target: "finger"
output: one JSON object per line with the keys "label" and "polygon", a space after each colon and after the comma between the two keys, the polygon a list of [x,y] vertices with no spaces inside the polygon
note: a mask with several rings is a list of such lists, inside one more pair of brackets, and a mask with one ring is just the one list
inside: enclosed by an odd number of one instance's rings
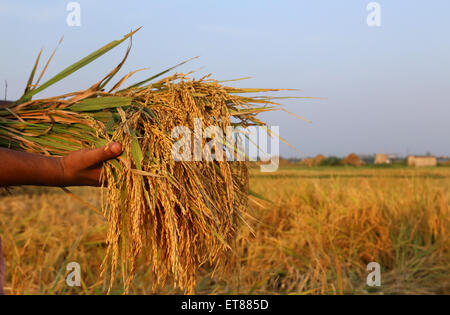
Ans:
{"label": "finger", "polygon": [[121,144],[116,142],[112,142],[102,147],[96,149],[84,151],[80,154],[83,154],[83,160],[89,165],[95,165],[114,158],[118,156],[122,153],[122,148]]}

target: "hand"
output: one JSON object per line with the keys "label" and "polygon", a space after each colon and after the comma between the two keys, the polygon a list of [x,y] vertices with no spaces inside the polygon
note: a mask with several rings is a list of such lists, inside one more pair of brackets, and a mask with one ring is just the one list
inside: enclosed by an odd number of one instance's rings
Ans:
{"label": "hand", "polygon": [[122,153],[122,146],[118,143],[111,143],[100,148],[90,150],[86,149],[72,152],[66,156],[59,159],[60,167],[62,168],[63,176],[63,186],[100,186],[100,176],[103,164],[106,161],[114,158],[118,156]]}

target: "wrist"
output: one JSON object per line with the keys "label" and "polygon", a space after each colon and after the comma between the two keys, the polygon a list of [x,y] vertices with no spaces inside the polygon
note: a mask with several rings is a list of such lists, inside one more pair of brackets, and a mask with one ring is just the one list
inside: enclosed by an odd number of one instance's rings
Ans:
{"label": "wrist", "polygon": [[65,173],[64,158],[62,157],[51,157],[52,163],[53,164],[52,169],[54,170],[54,174],[52,182],[52,186],[56,186],[63,187],[67,185]]}

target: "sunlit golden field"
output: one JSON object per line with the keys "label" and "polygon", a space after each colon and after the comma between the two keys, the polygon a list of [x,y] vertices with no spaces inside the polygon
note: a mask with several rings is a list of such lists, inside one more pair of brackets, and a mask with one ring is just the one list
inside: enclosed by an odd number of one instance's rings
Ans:
{"label": "sunlit golden field", "polygon": [[[298,168],[290,167],[274,173],[261,173],[253,168],[250,184],[252,190],[269,201],[252,202],[247,221],[251,229],[246,224],[240,227],[237,249],[231,266],[225,274],[212,274],[207,265],[198,279],[197,293],[270,294],[366,294],[450,293],[449,229],[450,225],[450,167],[416,169],[410,168],[357,168],[335,167]],[[104,241],[107,227],[103,218],[59,189],[35,188],[14,188],[11,194],[3,194],[0,201],[0,228],[7,265],[6,293],[14,294],[101,294],[107,292],[99,276],[100,265],[105,251]],[[141,268],[129,293],[181,293],[168,284],[164,290],[152,291],[151,278],[146,268]],[[66,266],[71,261],[80,262],[83,282],[80,288],[69,288],[65,282]],[[378,262],[381,266],[381,287],[370,288],[366,284],[368,262]],[[99,206],[98,190],[94,188],[72,188],[73,192],[89,203]],[[118,279],[113,293],[122,293],[122,286]]]}

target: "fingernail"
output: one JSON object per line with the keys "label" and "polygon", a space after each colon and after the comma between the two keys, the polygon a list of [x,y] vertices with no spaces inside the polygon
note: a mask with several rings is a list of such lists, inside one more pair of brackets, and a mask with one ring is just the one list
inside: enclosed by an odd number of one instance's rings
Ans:
{"label": "fingernail", "polygon": [[111,144],[110,145],[110,149],[113,154],[118,154],[122,152],[122,148],[120,144],[118,143],[113,143]]}

